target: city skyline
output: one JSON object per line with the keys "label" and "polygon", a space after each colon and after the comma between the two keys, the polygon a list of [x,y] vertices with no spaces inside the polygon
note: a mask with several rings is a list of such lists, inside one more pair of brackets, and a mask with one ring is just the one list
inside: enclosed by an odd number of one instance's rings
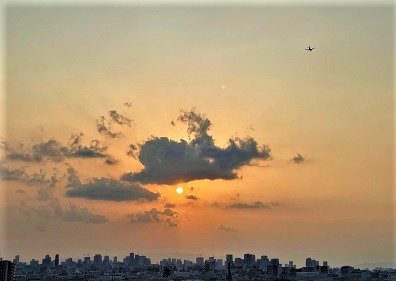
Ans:
{"label": "city skyline", "polygon": [[393,11],[391,5],[365,6],[194,6],[73,6],[7,5],[5,30],[5,112],[6,134],[1,136],[0,187],[5,199],[0,203],[0,221],[4,223],[0,256],[9,259],[18,254],[27,258],[58,252],[71,257],[84,253],[105,252],[112,256],[137,248],[148,255],[164,256],[173,253],[219,257],[230,251],[239,257],[245,253],[276,255],[281,260],[292,258],[301,265],[308,255],[334,264],[395,263],[393,174],[394,170],[393,71]]}

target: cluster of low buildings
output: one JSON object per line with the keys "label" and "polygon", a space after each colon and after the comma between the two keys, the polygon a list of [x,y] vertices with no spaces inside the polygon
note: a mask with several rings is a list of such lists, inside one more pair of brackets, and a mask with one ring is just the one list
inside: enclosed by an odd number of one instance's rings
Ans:
{"label": "cluster of low buildings", "polygon": [[347,266],[336,268],[331,268],[325,260],[321,265],[316,259],[307,258],[305,266],[298,268],[292,260],[285,264],[281,264],[278,258],[270,259],[264,255],[259,258],[252,254],[246,254],[242,257],[234,258],[232,254],[227,255],[222,259],[197,257],[195,261],[177,259],[173,258],[164,259],[156,264],[152,264],[150,259],[145,256],[132,253],[120,260],[99,254],[92,257],[86,256],[81,259],[74,260],[70,258],[61,261],[58,254],[53,257],[47,255],[40,261],[33,259],[29,262],[21,262],[19,256],[15,257],[13,261],[0,260],[0,281],[37,281],[64,280],[97,281],[130,280],[143,280],[206,281],[222,280],[227,281],[258,280],[273,281],[297,280],[312,281],[316,280],[325,281],[342,281],[346,280],[365,281],[396,281],[396,270],[379,268],[372,270],[366,269],[362,270]]}

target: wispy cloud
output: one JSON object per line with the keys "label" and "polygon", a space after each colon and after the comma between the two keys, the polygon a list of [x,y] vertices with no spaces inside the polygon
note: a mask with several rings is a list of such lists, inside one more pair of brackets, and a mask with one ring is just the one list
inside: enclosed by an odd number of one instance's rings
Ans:
{"label": "wispy cloud", "polygon": [[223,225],[220,225],[218,228],[219,230],[227,232],[237,232],[237,230],[233,228]]}
{"label": "wispy cloud", "polygon": [[225,208],[228,209],[270,209],[274,207],[279,205],[279,204],[275,202],[271,202],[267,204],[262,203],[264,202],[258,201],[254,201],[256,202],[248,203],[242,203],[240,202],[231,204],[226,206]]}

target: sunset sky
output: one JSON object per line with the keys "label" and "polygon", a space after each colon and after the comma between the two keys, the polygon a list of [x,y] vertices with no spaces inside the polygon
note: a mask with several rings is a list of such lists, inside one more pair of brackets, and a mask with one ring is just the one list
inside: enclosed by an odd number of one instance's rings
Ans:
{"label": "sunset sky", "polygon": [[[199,255],[223,258],[228,252],[238,256],[248,253],[279,258],[283,264],[293,259],[300,266],[310,257],[336,265],[394,261],[393,210],[393,12],[390,6],[220,6],[46,6],[10,5],[6,8],[5,37],[5,111],[6,132],[1,138],[1,190],[5,197],[0,205],[4,236],[0,256],[11,258],[20,253],[23,261],[59,253],[62,259],[98,253],[122,257],[132,252],[148,255],[154,261],[168,256],[192,259]],[[311,53],[304,49],[309,45],[316,48]],[[175,193],[178,186],[184,188],[181,194]]]}

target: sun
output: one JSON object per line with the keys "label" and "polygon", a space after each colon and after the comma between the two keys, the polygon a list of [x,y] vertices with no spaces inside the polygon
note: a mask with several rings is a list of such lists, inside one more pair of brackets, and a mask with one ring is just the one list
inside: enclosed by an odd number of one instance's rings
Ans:
{"label": "sun", "polygon": [[176,188],[176,192],[179,194],[182,194],[183,192],[183,188],[180,186]]}

